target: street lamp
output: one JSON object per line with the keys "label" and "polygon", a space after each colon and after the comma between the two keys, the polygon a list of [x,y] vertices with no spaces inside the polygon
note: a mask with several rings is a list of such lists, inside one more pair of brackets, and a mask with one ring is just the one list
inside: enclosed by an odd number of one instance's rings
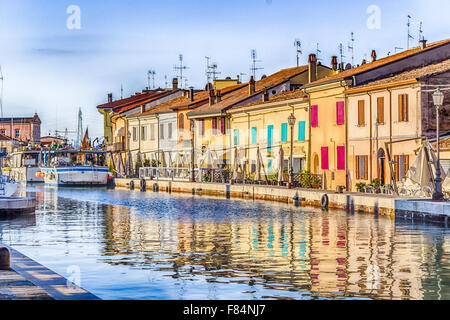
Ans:
{"label": "street lamp", "polygon": [[442,183],[440,167],[440,136],[439,109],[443,104],[444,99],[444,95],[438,88],[433,94],[433,102],[436,108],[436,118],[437,124],[436,131],[437,143],[436,141],[437,155],[436,173],[435,184],[435,191],[432,196],[432,200],[443,200],[444,196],[443,196],[441,183]]}
{"label": "street lamp", "polygon": [[190,182],[195,182],[195,145],[194,141],[195,135],[195,121],[193,120],[191,120],[190,124],[191,136],[192,134],[191,143],[191,167]]}
{"label": "street lamp", "polygon": [[296,121],[296,119],[293,113],[289,116],[288,121],[288,122],[291,128],[291,139],[290,158],[289,178],[289,188],[292,188],[294,181],[293,161],[293,150],[294,132],[294,128]]}

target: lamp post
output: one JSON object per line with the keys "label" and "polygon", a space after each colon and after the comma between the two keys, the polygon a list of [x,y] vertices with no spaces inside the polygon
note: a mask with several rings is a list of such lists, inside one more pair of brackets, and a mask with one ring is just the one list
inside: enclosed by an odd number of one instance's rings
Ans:
{"label": "lamp post", "polygon": [[195,182],[195,145],[194,141],[195,135],[195,121],[193,120],[192,119],[190,123],[191,135],[192,135],[191,142],[191,167],[190,182]]}
{"label": "lamp post", "polygon": [[432,196],[432,200],[443,200],[444,196],[443,196],[441,183],[442,183],[440,167],[440,137],[439,108],[443,105],[444,95],[438,88],[433,94],[433,102],[436,108],[436,118],[437,126],[436,131],[437,143],[436,141],[437,155],[436,173],[435,184],[435,190]]}
{"label": "lamp post", "polygon": [[289,178],[289,183],[288,187],[291,189],[293,187],[294,179],[293,160],[293,152],[294,132],[294,128],[296,121],[296,119],[293,113],[289,116],[288,121],[288,122],[291,128],[291,139],[290,158]]}

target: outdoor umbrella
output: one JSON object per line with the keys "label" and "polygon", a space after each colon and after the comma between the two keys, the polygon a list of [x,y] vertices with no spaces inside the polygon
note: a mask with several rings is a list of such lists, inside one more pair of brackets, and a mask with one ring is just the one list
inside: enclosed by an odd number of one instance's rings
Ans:
{"label": "outdoor umbrella", "polygon": [[131,151],[128,152],[127,167],[127,175],[131,176],[133,174],[132,161],[132,156]]}
{"label": "outdoor umbrella", "polygon": [[415,160],[409,169],[406,176],[413,182],[417,184],[421,187],[430,186],[432,185],[432,169],[429,162],[427,155],[428,150],[428,146],[422,145],[419,151]]}
{"label": "outdoor umbrella", "polygon": [[280,145],[279,154],[279,160],[278,164],[279,168],[278,173],[278,182],[280,183],[284,182],[284,151],[282,147]]}
{"label": "outdoor umbrella", "polygon": [[263,180],[261,178],[261,174],[262,160],[261,153],[259,147],[258,146],[257,150],[256,171],[255,181],[256,180],[257,181]]}
{"label": "outdoor umbrella", "polygon": [[[436,175],[437,159],[437,157],[433,150],[433,147],[428,142],[428,148],[430,156],[430,161],[432,161],[432,169],[433,177],[437,176]],[[440,170],[442,182],[446,178],[446,174],[444,169],[443,168],[441,164],[440,166]]]}
{"label": "outdoor umbrella", "polygon": [[239,155],[238,150],[239,149],[235,148],[233,172],[233,180],[237,180],[239,176]]}

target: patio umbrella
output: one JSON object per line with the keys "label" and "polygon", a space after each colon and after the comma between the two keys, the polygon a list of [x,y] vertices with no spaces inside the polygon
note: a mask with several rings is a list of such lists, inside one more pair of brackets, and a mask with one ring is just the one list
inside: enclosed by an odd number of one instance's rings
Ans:
{"label": "patio umbrella", "polygon": [[128,152],[127,167],[127,175],[129,175],[129,176],[133,174],[132,157],[131,151]]}
{"label": "patio umbrella", "polygon": [[167,163],[165,157],[165,152],[161,152],[160,159],[160,167],[165,168],[167,167]]}
{"label": "patio umbrella", "polygon": [[409,169],[406,177],[413,182],[417,184],[421,187],[427,186],[431,186],[432,182],[432,172],[427,155],[428,150],[428,146],[422,145],[419,151],[415,160]]}
{"label": "patio umbrella", "polygon": [[[428,143],[428,147],[430,156],[430,161],[432,161],[432,170],[433,176],[434,178],[436,174],[437,158],[437,157],[431,145],[431,144]],[[440,170],[442,182],[446,178],[446,174],[444,169],[443,168],[441,164],[440,166]]]}
{"label": "patio umbrella", "polygon": [[208,150],[205,155],[202,161],[201,166],[203,168],[211,169],[217,167],[217,162],[214,158],[212,152],[209,150]]}
{"label": "patio umbrella", "polygon": [[282,147],[280,145],[279,153],[279,157],[278,168],[279,166],[278,175],[278,182],[284,182],[284,151]]}
{"label": "patio umbrella", "polygon": [[257,181],[263,180],[261,178],[261,174],[262,160],[261,153],[259,147],[258,146],[257,150],[256,171],[255,181],[256,180]]}
{"label": "patio umbrella", "polygon": [[235,148],[234,156],[233,173],[233,180],[234,180],[238,179],[239,175],[239,155],[238,150],[239,149]]}

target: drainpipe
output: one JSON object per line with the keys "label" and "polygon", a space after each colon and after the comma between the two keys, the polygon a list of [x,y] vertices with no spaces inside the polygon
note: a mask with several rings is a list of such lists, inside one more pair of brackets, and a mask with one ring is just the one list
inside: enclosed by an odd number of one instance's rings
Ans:
{"label": "drainpipe", "polygon": [[[393,125],[392,112],[392,91],[390,88],[386,88],[389,93],[389,118],[390,116],[389,123],[389,142],[390,140],[389,151],[390,155],[392,155],[392,141],[393,143],[392,136],[392,129]],[[392,171],[391,173],[391,181],[395,179],[395,177],[392,177]]]}
{"label": "drainpipe", "polygon": [[373,149],[372,132],[372,94],[368,92],[367,91],[367,95],[368,95],[370,99],[369,106],[369,113],[370,111],[369,120],[370,121],[369,128],[370,131],[369,136],[369,164],[370,162],[369,171],[369,175],[370,179],[369,182],[372,183],[373,179],[373,158],[372,153]]}
{"label": "drainpipe", "polygon": [[311,134],[312,130],[311,123],[311,97],[310,93],[306,93],[308,96],[308,120],[309,118],[308,125],[309,136],[308,143],[308,154],[307,169],[310,173],[311,171],[311,160],[312,162],[311,155],[312,136]]}
{"label": "drainpipe", "polygon": [[156,115],[157,123],[157,155],[157,165],[159,168],[160,154],[160,119],[158,114]]}
{"label": "drainpipe", "polygon": [[247,112],[248,123],[248,127],[247,150],[246,149],[247,156],[247,169],[250,176],[250,151],[251,135],[250,118],[250,113]]}
{"label": "drainpipe", "polygon": [[[349,183],[349,172],[348,168],[349,160],[349,151],[348,128],[349,124],[348,115],[348,95],[344,93],[344,104],[345,126],[345,165],[346,187],[346,191],[351,191],[351,187]],[[348,89],[348,87],[345,81],[341,81],[340,86],[344,88],[344,91]],[[356,78],[354,76],[353,78],[353,84],[357,83],[356,82]]]}

